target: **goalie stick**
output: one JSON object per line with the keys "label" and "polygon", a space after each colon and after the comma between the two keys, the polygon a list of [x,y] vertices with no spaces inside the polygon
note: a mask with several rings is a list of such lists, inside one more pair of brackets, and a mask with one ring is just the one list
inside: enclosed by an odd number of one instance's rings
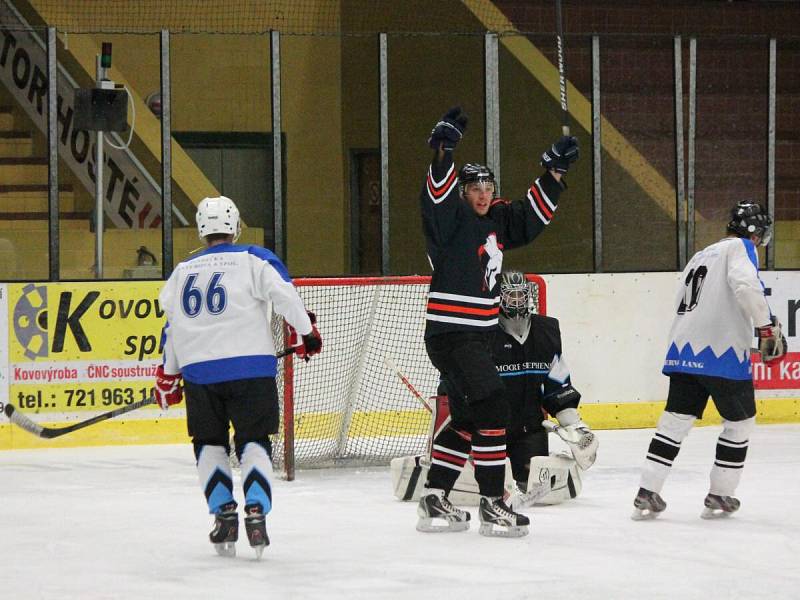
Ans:
{"label": "goalie stick", "polygon": [[[149,398],[121,407],[74,424],[62,427],[43,427],[18,410],[11,404],[7,404],[4,409],[5,414],[10,422],[40,438],[51,439],[73,432],[106,420],[117,417],[152,404],[156,404],[155,398],[151,395]],[[296,352],[296,347],[289,347],[276,354],[276,358],[282,358]]]}

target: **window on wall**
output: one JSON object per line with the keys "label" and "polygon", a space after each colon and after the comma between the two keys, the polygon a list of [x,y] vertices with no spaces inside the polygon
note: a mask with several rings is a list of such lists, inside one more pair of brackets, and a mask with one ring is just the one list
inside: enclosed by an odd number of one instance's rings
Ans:
{"label": "window on wall", "polygon": [[[239,209],[242,220],[248,227],[264,231],[260,239],[247,239],[248,242],[263,244],[267,248],[274,249],[273,147],[272,135],[268,133],[192,132],[178,132],[172,134],[175,139],[221,194],[232,199]],[[197,203],[202,199],[191,199]]]}

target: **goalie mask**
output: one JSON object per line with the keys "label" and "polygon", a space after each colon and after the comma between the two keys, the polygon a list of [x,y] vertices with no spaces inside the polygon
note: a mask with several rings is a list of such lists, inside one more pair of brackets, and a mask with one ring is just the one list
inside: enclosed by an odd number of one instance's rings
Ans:
{"label": "goalie mask", "polygon": [[763,206],[757,203],[749,201],[740,201],[735,207],[731,209],[731,220],[727,227],[728,231],[740,237],[748,238],[752,235],[757,235],[760,239],[759,246],[765,246],[769,243],[772,233],[772,220],[767,213]]}
{"label": "goalie mask", "polygon": [[490,187],[494,196],[495,188],[495,176],[491,169],[484,165],[473,163],[468,163],[463,166],[459,172],[459,190],[462,197],[464,197],[467,184],[478,184],[484,187]]}
{"label": "goalie mask", "polygon": [[202,239],[211,234],[224,234],[233,235],[234,242],[238,239],[241,232],[241,226],[239,212],[233,201],[224,196],[209,198],[204,198],[198,206],[196,217],[199,237]]}
{"label": "goalie mask", "polygon": [[501,274],[500,281],[500,309],[502,314],[507,318],[526,318],[533,312],[532,308],[532,294],[530,285],[523,273],[516,271],[506,271]]}

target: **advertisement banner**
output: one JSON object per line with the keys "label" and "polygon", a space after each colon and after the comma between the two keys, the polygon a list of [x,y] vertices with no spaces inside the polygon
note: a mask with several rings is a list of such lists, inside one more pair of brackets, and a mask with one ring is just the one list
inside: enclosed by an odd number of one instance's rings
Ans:
{"label": "advertisement banner", "polygon": [[[9,401],[23,411],[40,415],[40,420],[60,421],[87,418],[87,412],[103,412],[148,398],[151,394],[156,368],[160,361],[160,333],[165,319],[157,298],[163,282],[44,283],[12,284],[7,285],[8,349]],[[141,410],[138,418],[152,417],[153,407]],[[170,417],[182,416],[183,411],[171,411]]]}

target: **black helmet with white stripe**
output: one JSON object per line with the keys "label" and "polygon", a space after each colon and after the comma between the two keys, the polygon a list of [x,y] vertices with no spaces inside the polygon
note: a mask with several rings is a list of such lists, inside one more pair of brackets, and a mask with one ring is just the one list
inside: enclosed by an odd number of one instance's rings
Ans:
{"label": "black helmet with white stripe", "polygon": [[727,226],[727,230],[739,237],[748,238],[753,235],[757,235],[760,239],[759,245],[765,246],[769,243],[772,233],[772,220],[763,206],[755,202],[745,200],[738,202],[736,206],[731,209],[731,220]]}
{"label": "black helmet with white stripe", "polygon": [[487,184],[491,183],[494,189],[495,183],[495,176],[492,170],[487,166],[476,163],[468,163],[463,165],[459,172],[459,190],[463,198],[466,185],[472,183]]}

